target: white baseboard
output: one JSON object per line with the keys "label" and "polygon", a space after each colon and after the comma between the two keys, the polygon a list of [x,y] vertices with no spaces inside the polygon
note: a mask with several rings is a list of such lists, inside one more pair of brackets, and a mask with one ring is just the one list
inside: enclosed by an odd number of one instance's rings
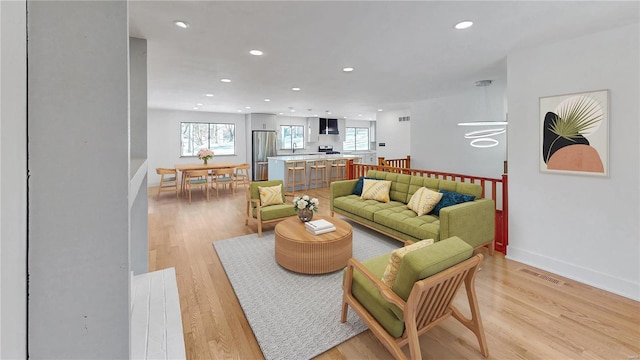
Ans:
{"label": "white baseboard", "polygon": [[541,269],[609,292],[640,302],[640,283],[635,283],[631,281],[614,277],[610,275],[543,255],[517,248],[509,245],[506,258],[515,261]]}

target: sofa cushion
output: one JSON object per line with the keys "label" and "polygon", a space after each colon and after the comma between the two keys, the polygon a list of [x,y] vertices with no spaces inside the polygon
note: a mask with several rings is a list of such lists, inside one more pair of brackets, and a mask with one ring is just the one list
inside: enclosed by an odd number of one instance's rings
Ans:
{"label": "sofa cushion", "polygon": [[405,255],[412,251],[414,251],[426,246],[432,245],[434,243],[433,239],[426,239],[401,248],[395,250],[391,253],[381,280],[386,286],[391,287],[395,284],[397,273],[400,266]]}
{"label": "sofa cushion", "polygon": [[267,187],[257,186],[260,194],[260,200],[261,206],[265,206],[281,204],[283,203],[282,189],[282,185],[273,186]]}
{"label": "sofa cushion", "polygon": [[482,198],[482,186],[478,184],[448,180],[441,180],[438,186],[438,190],[443,190],[452,192],[456,192],[474,196],[477,198]]}
{"label": "sofa cushion", "polygon": [[[261,208],[261,221],[267,221],[279,218],[282,218],[291,216],[295,216],[297,214],[293,205],[291,204],[280,204],[276,205],[272,205],[265,207]],[[257,219],[257,213],[256,215],[257,208],[253,208],[253,216]]]}
{"label": "sofa cushion", "polygon": [[433,239],[437,242],[440,238],[439,236],[440,222],[438,217],[431,215],[425,215],[419,216],[414,212],[401,203],[396,203],[403,205],[376,211],[373,215],[373,220],[377,223],[396,230],[417,239]]}
{"label": "sofa cushion", "polygon": [[458,237],[454,236],[431,245],[406,254],[399,268],[395,283],[392,288],[395,293],[403,299],[407,300],[415,282],[426,278],[457,264],[471,257],[473,253],[473,248]]}
{"label": "sofa cushion", "polygon": [[363,179],[363,188],[361,198],[364,200],[374,200],[382,202],[389,202],[389,191],[391,187],[391,181],[383,180],[379,180]]}
{"label": "sofa cushion", "polygon": [[[386,301],[380,294],[377,288],[366,278],[359,271],[354,271],[352,287],[352,293],[357,300],[366,308],[368,312],[374,316],[387,332],[396,338],[402,336],[404,329],[403,316],[397,317],[396,313],[402,314],[402,311],[396,306]],[[390,254],[389,253],[361,262],[376,278],[380,278],[384,272]]]}
{"label": "sofa cushion", "polygon": [[370,221],[374,221],[374,214],[375,212],[389,208],[400,207],[405,207],[405,204],[392,201],[386,203],[373,200],[363,200],[360,196],[354,195],[346,195],[334,199],[333,207],[348,212],[368,220]]}
{"label": "sofa cushion", "polygon": [[407,207],[415,212],[419,216],[429,213],[439,202],[443,195],[442,193],[431,190],[424,187],[420,187],[411,197],[407,205]]}
{"label": "sofa cushion", "polygon": [[458,193],[444,190],[439,190],[443,194],[442,198],[433,209],[430,213],[434,215],[439,216],[440,210],[445,207],[451,206],[462,203],[472,201],[475,199],[475,196]]}

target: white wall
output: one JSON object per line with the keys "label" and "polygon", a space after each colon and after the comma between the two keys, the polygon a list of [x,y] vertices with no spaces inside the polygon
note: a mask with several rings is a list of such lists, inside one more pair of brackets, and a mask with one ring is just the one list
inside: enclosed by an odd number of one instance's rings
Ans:
{"label": "white wall", "polygon": [[28,1],[28,149],[29,153],[28,206],[29,247],[28,251],[29,291],[28,322],[28,350],[30,358],[85,359],[124,359],[129,357],[129,287],[130,271],[129,248],[129,114],[128,51],[129,47],[127,1]]}
{"label": "white wall", "polygon": [[469,84],[469,90],[452,96],[430,99],[412,104],[411,109],[411,142],[412,168],[438,171],[494,178],[500,178],[504,168],[503,164],[506,157],[506,133],[491,137],[500,142],[498,146],[487,148],[478,148],[470,146],[470,140],[464,138],[465,133],[476,130],[487,129],[504,128],[504,126],[474,127],[465,127],[456,125],[461,122],[490,121],[505,121],[505,101],[506,85],[504,79],[493,79],[493,85],[483,87],[477,87],[473,84]]}
{"label": "white wall", "polygon": [[[509,145],[510,213],[508,258],[532,265],[640,301],[640,255],[639,139],[640,26],[636,24],[608,31],[521,51],[508,56]],[[539,173],[539,97],[596,90],[608,89],[610,97],[609,119],[610,174],[607,178],[582,176]]]}
{"label": "white wall", "polygon": [[176,164],[201,162],[197,157],[180,157],[180,122],[224,123],[234,123],[236,135],[235,151],[237,155],[231,156],[221,156],[215,155],[211,162],[225,162],[242,163],[246,162],[246,141],[245,114],[213,113],[209,112],[148,109],[147,135],[148,147],[147,151],[149,173],[148,186],[158,186],[160,178],[155,172],[156,167],[172,167]]}
{"label": "white wall", "polygon": [[[408,108],[407,110],[391,111],[385,111],[377,113],[376,124],[376,151],[378,157],[383,157],[390,159],[404,158],[408,155],[418,155],[411,153],[412,129],[415,125],[416,120],[411,115],[411,121],[398,121],[398,117],[410,116],[411,112]],[[385,143],[385,146],[380,146],[380,143]]]}
{"label": "white wall", "polygon": [[26,176],[27,172],[26,93],[26,1],[0,1],[0,228],[0,359],[26,359],[26,311],[27,306],[26,293],[26,265],[27,227]]}

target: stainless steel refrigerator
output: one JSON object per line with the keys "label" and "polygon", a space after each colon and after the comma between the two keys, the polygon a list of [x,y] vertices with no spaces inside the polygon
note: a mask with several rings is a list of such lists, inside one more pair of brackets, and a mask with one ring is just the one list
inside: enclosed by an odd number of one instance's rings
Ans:
{"label": "stainless steel refrigerator", "polygon": [[273,157],[277,155],[277,135],[275,131],[252,131],[252,180],[257,181],[268,180],[268,161],[267,157]]}

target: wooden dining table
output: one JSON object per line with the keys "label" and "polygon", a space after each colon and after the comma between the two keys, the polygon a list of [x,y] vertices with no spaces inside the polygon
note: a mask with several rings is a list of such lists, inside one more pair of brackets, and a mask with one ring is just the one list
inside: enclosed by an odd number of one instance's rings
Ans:
{"label": "wooden dining table", "polygon": [[235,168],[240,165],[236,163],[218,162],[210,162],[206,164],[202,163],[178,164],[174,165],[175,169],[181,173],[180,189],[183,194],[187,190],[185,189],[186,183],[186,179],[188,171],[197,170],[211,170],[222,169]]}

